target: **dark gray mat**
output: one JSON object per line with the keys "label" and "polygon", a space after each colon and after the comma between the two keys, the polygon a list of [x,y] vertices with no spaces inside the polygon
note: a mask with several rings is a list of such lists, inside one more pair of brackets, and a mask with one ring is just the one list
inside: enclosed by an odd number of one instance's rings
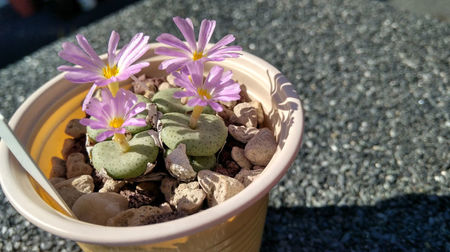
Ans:
{"label": "dark gray mat", "polygon": [[[282,1],[200,1],[193,2],[153,0],[139,3],[78,31],[87,36],[97,51],[106,51],[106,42],[112,29],[118,30],[124,42],[140,31],[150,34],[153,39],[162,32],[177,32],[171,20],[172,16],[192,17],[197,25],[205,17],[218,20],[214,41],[229,33],[236,34],[238,45],[278,67],[296,87],[304,105],[306,116],[306,124],[303,147],[289,172],[272,191],[262,247],[262,251],[387,250],[421,251],[425,250],[450,251],[450,165],[449,150],[450,128],[449,104],[450,24],[392,9],[384,3],[373,1],[286,0]],[[0,71],[0,111],[9,118],[26,97],[57,73],[56,67],[64,62],[57,57],[62,39]],[[72,251],[78,249],[74,243],[53,236],[36,228],[17,214],[0,193],[0,248],[4,250],[34,251]]]}

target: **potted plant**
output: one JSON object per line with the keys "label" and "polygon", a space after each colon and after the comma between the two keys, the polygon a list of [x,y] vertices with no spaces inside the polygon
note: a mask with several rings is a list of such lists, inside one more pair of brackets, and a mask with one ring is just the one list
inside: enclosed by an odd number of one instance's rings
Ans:
{"label": "potted plant", "polygon": [[[300,146],[303,129],[303,117],[301,104],[291,84],[270,64],[246,52],[240,52],[236,46],[220,51],[222,47],[235,39],[229,36],[218,42],[218,48],[206,46],[216,23],[209,21],[203,21],[198,44],[192,40],[192,23],[187,19],[174,18],[188,43],[180,43],[167,33],[157,38],[162,43],[176,46],[192,55],[181,54],[160,44],[147,44],[148,38],[140,34],[115,55],[118,36],[113,31],[107,58],[104,54],[101,62],[83,37],[77,37],[79,44],[93,61],[80,61],[79,50],[71,44],[65,44],[61,56],[87,68],[64,66],[59,69],[70,73],[66,76],[62,74],[51,80],[37,91],[19,108],[10,121],[11,126],[46,175],[51,176],[50,159],[63,148],[65,136],[64,131],[65,125],[73,119],[86,117],[79,104],[91,117],[82,119],[81,123],[90,127],[96,142],[90,155],[95,169],[102,167],[108,175],[116,179],[131,179],[144,175],[151,168],[140,164],[154,163],[158,157],[158,137],[151,138],[137,134],[133,136],[140,139],[127,138],[125,126],[145,127],[143,118],[138,118],[144,107],[150,110],[148,106],[139,103],[126,89],[132,81],[128,77],[139,72],[150,76],[163,78],[171,71],[178,84],[186,90],[176,90],[175,97],[194,97],[187,101],[193,111],[190,115],[167,113],[159,118],[163,128],[158,131],[166,148],[165,155],[178,152],[178,146],[184,145],[184,151],[191,157],[215,154],[225,143],[213,141],[203,141],[201,146],[190,146],[190,141],[183,141],[187,136],[173,136],[173,132],[189,132],[203,130],[203,125],[210,121],[214,130],[208,129],[201,135],[207,140],[217,137],[223,142],[222,124],[213,117],[201,113],[206,104],[218,113],[222,107],[218,102],[227,102],[239,99],[240,87],[245,88],[249,96],[261,103],[264,111],[264,120],[259,123],[272,130],[276,140],[276,151],[258,178],[238,193],[219,204],[212,202],[209,208],[191,215],[161,223],[140,226],[124,227],[103,226],[84,222],[67,216],[55,210],[56,206],[26,174],[2,145],[0,151],[2,166],[0,181],[6,195],[17,210],[34,224],[56,235],[77,241],[85,251],[113,249],[119,245],[123,249],[145,250],[170,248],[183,250],[246,251],[259,249],[267,207],[268,193],[285,173],[293,161]],[[142,162],[129,169],[109,169],[121,161],[114,158],[133,149],[136,153],[137,144],[147,150]],[[97,85],[110,87],[102,89],[101,99],[92,98]],[[69,82],[92,82],[97,83],[88,91],[87,85],[73,85]],[[196,173],[191,178],[188,173],[176,179],[186,182],[196,178]],[[221,93],[218,87],[225,84],[227,92]],[[104,152],[115,153],[107,158],[102,157]],[[222,60],[227,57],[232,58],[222,61],[211,61],[215,59]],[[145,61],[133,64],[139,58]],[[177,170],[168,172],[176,176]],[[104,116],[106,112],[117,113]],[[128,48],[139,48],[135,52]],[[216,58],[206,58],[215,54]]]}

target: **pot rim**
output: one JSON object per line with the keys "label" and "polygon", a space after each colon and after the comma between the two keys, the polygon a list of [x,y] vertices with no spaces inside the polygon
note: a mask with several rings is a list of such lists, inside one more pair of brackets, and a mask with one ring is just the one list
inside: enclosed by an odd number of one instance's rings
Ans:
{"label": "pot rim", "polygon": [[[167,222],[142,226],[124,227],[112,227],[92,224],[73,219],[58,212],[46,204],[45,208],[29,198],[40,196],[27,194],[21,187],[25,183],[12,174],[11,161],[15,161],[11,154],[3,142],[0,143],[0,181],[3,190],[8,199],[18,212],[35,225],[44,230],[61,237],[82,242],[107,245],[133,245],[166,241],[190,235],[226,221],[246,209],[267,194],[279,181],[293,163],[300,148],[302,140],[304,123],[304,116],[301,103],[292,84],[284,79],[282,90],[286,91],[290,102],[294,103],[296,107],[290,115],[293,119],[289,129],[299,129],[289,131],[285,139],[284,146],[279,155],[274,156],[263,172],[258,178],[242,191],[226,201],[218,205],[188,216]],[[35,100],[63,78],[63,72],[50,80],[31,95],[16,111],[9,122],[10,126],[15,129],[24,113]],[[238,60],[244,59],[254,62],[274,75],[281,74],[277,69],[262,59],[247,52],[242,51],[242,55]],[[162,43],[151,43],[151,52]],[[20,175],[27,176],[24,170],[20,169]],[[49,214],[49,211],[53,211],[58,214]],[[236,64],[231,61],[226,64]]]}

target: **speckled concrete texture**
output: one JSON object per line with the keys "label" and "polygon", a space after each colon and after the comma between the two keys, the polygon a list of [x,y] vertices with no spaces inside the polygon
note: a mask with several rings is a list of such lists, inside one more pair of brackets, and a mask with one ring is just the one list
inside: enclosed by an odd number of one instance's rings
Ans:
{"label": "speckled concrete texture", "polygon": [[[237,37],[236,43],[279,68],[296,87],[305,109],[306,125],[303,146],[289,172],[272,191],[263,242],[262,251],[357,251],[365,250],[386,251],[450,251],[450,102],[450,24],[396,10],[381,2],[356,0],[210,1],[170,1],[153,0],[139,3],[80,30],[89,40],[97,51],[106,51],[106,43],[112,28],[119,32],[124,42],[138,32],[145,32],[154,38],[162,32],[178,32],[170,17],[177,15],[192,18],[196,25],[205,17],[218,20],[213,42],[230,32]],[[62,39],[0,71],[0,111],[9,118],[25,98],[57,73],[56,67],[64,62],[57,57]],[[38,229],[18,215],[0,192],[0,249],[6,251],[76,251],[80,249],[72,242],[58,238]],[[74,40],[73,36],[63,40]]]}

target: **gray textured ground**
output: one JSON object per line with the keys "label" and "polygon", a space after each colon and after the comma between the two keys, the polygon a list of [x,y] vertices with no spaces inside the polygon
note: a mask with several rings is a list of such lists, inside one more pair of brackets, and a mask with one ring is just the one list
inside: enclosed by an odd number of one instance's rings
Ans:
{"label": "gray textured ground", "polygon": [[[81,30],[99,51],[105,51],[106,41],[112,28],[117,30],[126,41],[136,32],[143,31],[154,38],[161,32],[176,32],[170,18],[175,15],[193,17],[196,24],[204,17],[218,20],[215,41],[227,33],[236,34],[238,44],[275,65],[294,83],[303,102],[306,114],[304,145],[288,174],[272,191],[263,244],[263,251],[384,250],[417,250],[450,251],[450,124],[449,107],[450,24],[391,9],[383,3],[372,1],[285,0],[268,3],[264,1],[198,1],[194,4],[188,4],[183,1],[152,0],[143,2]],[[60,41],[0,71],[1,100],[0,111],[9,117],[26,97],[57,73],[55,67],[62,63],[56,55],[60,48]],[[74,243],[57,238],[39,230],[19,216],[0,192],[0,249],[7,251],[16,250],[70,251],[78,249]]]}

